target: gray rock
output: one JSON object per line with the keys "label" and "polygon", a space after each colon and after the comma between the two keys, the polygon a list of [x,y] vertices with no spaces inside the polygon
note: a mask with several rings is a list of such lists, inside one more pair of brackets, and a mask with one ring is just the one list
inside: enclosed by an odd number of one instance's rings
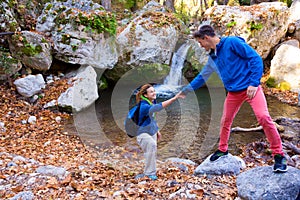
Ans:
{"label": "gray rock", "polygon": [[25,162],[26,160],[27,159],[22,156],[15,156],[13,159],[14,162],[21,161],[21,162]]}
{"label": "gray rock", "polygon": [[36,75],[28,75],[27,77],[18,79],[14,81],[15,87],[16,85],[17,90],[21,95],[26,97],[30,97],[38,93],[41,89],[45,87],[45,83],[42,75],[40,74]]}
{"label": "gray rock", "polygon": [[37,168],[36,172],[42,174],[52,176],[64,177],[65,176],[67,172],[65,168],[61,167],[57,167],[50,165],[46,166],[42,166]]}
{"label": "gray rock", "polygon": [[35,196],[34,195],[31,191],[24,191],[26,192],[21,192],[14,196],[15,197],[10,198],[10,200],[33,200]]}
{"label": "gray rock", "polygon": [[165,160],[168,161],[178,163],[182,163],[190,165],[196,165],[196,163],[192,161],[187,159],[183,159],[175,157],[172,157]]}
{"label": "gray rock", "polygon": [[[51,46],[50,42],[49,42],[41,35],[37,33],[28,31],[22,31],[21,36],[17,36],[11,37],[9,41],[10,51],[12,52],[13,56],[20,60],[22,63],[28,67],[42,71],[45,71],[49,69],[52,63]],[[24,39],[22,41],[18,38],[21,37]]]}
{"label": "gray rock", "polygon": [[83,66],[78,69],[77,74],[74,79],[76,80],[73,84],[73,86],[67,89],[67,91],[61,94],[57,101],[59,106],[63,108],[72,108],[73,111],[78,112],[85,109],[94,103],[98,98],[98,90],[96,81],[96,77],[97,75],[93,67],[89,66]]}
{"label": "gray rock", "polygon": [[274,78],[277,85],[278,84],[282,82],[287,82],[290,84],[291,90],[295,92],[299,89],[300,81],[300,75],[299,77],[300,71],[300,59],[299,55],[300,53],[300,49],[297,47],[290,45],[286,44],[282,44],[277,50],[275,55],[271,61],[270,73],[270,77]]}
{"label": "gray rock", "polygon": [[228,154],[228,155],[220,157],[219,159],[213,162],[212,162],[209,160],[210,156],[205,159],[195,170],[195,175],[200,174],[211,174],[215,175],[230,174],[239,174],[241,169],[242,169],[244,164],[242,163],[241,162],[242,159],[238,159],[234,156],[230,154]]}
{"label": "gray rock", "polygon": [[[114,37],[103,33],[100,33],[96,30],[89,30],[92,28],[86,26],[83,24],[78,25],[78,21],[73,17],[83,14],[83,16],[91,15],[96,16],[101,16],[104,11],[100,11],[102,6],[90,0],[81,0],[80,3],[75,3],[71,0],[67,0],[65,1],[56,1],[46,4],[42,14],[38,17],[37,22],[36,30],[50,36],[53,43],[53,50],[55,58],[68,63],[86,65],[90,65],[96,68],[102,69],[111,68],[116,64],[118,60],[117,45]],[[62,7],[69,12],[64,12],[64,16],[60,15]],[[63,23],[58,23],[55,21],[63,21]]]}
{"label": "gray rock", "polygon": [[294,21],[300,20],[300,14],[299,9],[300,11],[300,0],[293,0],[293,2],[290,7],[290,14],[288,22],[291,23],[296,22]]}
{"label": "gray rock", "polygon": [[274,173],[271,166],[265,166],[263,167],[259,167],[249,170],[238,175],[236,183],[238,191],[238,195],[243,199],[252,200],[260,199],[261,200],[294,200],[299,198],[300,192],[300,170],[293,167],[288,166],[288,172],[284,173]]}

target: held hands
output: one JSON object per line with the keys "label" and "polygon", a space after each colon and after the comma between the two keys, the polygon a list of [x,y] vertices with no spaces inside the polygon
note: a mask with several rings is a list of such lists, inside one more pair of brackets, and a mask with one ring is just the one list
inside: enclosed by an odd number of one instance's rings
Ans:
{"label": "held hands", "polygon": [[248,86],[247,91],[247,95],[249,99],[255,98],[254,97],[257,91],[258,87],[250,86]]}
{"label": "held hands", "polygon": [[176,97],[175,95],[176,99],[179,98],[183,99],[187,96],[181,92],[180,91],[177,95],[176,93]]}

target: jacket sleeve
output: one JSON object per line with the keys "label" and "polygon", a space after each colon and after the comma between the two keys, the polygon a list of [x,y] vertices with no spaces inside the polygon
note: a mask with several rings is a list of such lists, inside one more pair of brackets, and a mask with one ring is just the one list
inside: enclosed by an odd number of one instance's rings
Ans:
{"label": "jacket sleeve", "polygon": [[249,85],[254,86],[256,87],[260,85],[260,80],[262,76],[263,72],[263,63],[262,59],[258,53],[249,45],[245,42],[245,40],[239,37],[235,37],[237,38],[232,38],[231,42],[232,44],[232,49],[234,52],[236,54],[242,58],[248,60],[248,65],[250,68],[251,73],[250,77],[250,81]]}
{"label": "jacket sleeve", "polygon": [[184,87],[181,92],[184,94],[186,94],[199,88],[203,86],[206,81],[207,81],[210,76],[215,70],[213,67],[214,66],[213,63],[214,61],[209,57],[208,61],[201,71],[191,82],[191,83]]}
{"label": "jacket sleeve", "polygon": [[159,103],[151,105],[150,109],[149,110],[149,115],[153,114],[154,112],[158,112],[162,110],[163,108],[162,103]]}

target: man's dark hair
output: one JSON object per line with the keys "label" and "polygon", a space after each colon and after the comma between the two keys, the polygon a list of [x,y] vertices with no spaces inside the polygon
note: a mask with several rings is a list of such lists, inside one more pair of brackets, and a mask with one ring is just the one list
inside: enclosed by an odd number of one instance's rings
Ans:
{"label": "man's dark hair", "polygon": [[204,25],[202,26],[201,26],[199,30],[193,33],[193,37],[196,38],[198,38],[203,39],[205,35],[213,37],[216,35],[214,29],[213,30],[212,26],[208,25]]}

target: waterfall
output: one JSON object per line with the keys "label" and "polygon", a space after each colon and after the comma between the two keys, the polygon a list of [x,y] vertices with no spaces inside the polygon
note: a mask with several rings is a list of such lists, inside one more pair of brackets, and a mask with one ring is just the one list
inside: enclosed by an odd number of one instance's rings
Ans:
{"label": "waterfall", "polygon": [[180,86],[182,83],[182,69],[184,65],[184,61],[185,61],[188,50],[191,44],[185,43],[173,54],[171,66],[169,74],[165,79],[164,81],[164,85],[171,86]]}
{"label": "waterfall", "polygon": [[188,50],[190,46],[189,42],[185,42],[173,55],[169,74],[168,75],[165,79],[163,85],[160,85],[156,87],[155,88],[158,95],[168,96],[168,93],[177,91],[177,89],[181,86],[182,82],[182,69],[184,65],[184,62],[186,58]]}

